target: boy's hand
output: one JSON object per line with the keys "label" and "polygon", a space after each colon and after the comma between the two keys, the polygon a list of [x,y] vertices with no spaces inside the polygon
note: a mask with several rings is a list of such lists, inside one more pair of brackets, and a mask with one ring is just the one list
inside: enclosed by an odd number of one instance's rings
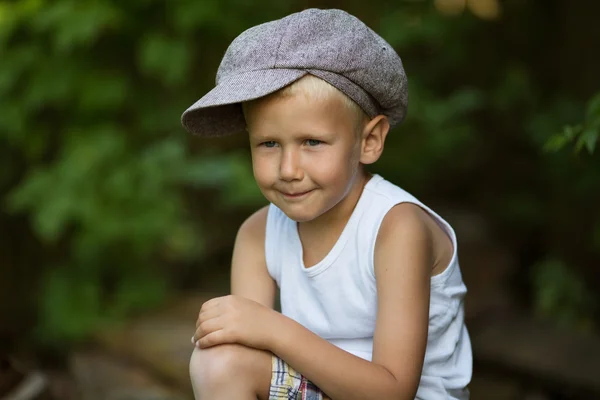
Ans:
{"label": "boy's hand", "polygon": [[280,314],[275,311],[256,302],[239,296],[231,295],[212,299],[202,305],[196,324],[196,331],[192,339],[193,343],[200,348],[204,348],[227,343],[231,344],[235,343],[262,350],[268,350],[274,324]]}

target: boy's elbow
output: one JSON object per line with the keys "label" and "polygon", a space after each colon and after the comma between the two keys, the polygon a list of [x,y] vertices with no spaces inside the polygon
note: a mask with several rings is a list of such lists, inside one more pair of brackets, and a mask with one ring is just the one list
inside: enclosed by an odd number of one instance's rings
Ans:
{"label": "boy's elbow", "polygon": [[417,392],[420,380],[420,376],[415,378],[411,377],[397,377],[390,373],[392,380],[392,384],[389,390],[386,394],[385,399],[394,400],[414,400]]}
{"label": "boy's elbow", "polygon": [[408,388],[402,385],[398,384],[394,384],[382,390],[378,390],[371,392],[371,395],[363,397],[363,399],[376,400],[414,400],[416,395],[417,389]]}
{"label": "boy's elbow", "polygon": [[384,398],[390,400],[414,400],[416,395],[417,390],[416,386],[414,389],[412,386],[408,387],[406,385],[396,384],[393,388]]}
{"label": "boy's elbow", "polygon": [[391,400],[413,400],[415,399],[417,390],[415,389],[403,387],[403,388],[394,391],[394,393],[388,398]]}

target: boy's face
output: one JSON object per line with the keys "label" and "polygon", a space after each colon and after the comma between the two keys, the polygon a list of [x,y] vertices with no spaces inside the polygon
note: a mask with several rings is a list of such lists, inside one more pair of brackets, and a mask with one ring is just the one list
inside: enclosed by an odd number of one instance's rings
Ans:
{"label": "boy's face", "polygon": [[357,131],[357,119],[336,95],[324,100],[315,100],[309,95],[301,92],[294,95],[265,98],[255,102],[247,109],[246,116],[250,140],[254,174],[257,184],[266,198],[281,209],[290,218],[298,222],[305,222],[313,220],[330,210],[344,199],[354,186],[363,172],[359,162],[361,153],[361,141]]}

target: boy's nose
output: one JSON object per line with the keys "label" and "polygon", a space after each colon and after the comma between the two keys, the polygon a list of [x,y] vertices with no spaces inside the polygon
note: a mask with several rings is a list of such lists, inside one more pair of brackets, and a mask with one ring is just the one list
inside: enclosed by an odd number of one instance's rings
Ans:
{"label": "boy's nose", "polygon": [[289,150],[287,150],[282,153],[282,156],[280,166],[280,179],[285,181],[302,180],[303,176],[303,171],[300,165],[297,152]]}

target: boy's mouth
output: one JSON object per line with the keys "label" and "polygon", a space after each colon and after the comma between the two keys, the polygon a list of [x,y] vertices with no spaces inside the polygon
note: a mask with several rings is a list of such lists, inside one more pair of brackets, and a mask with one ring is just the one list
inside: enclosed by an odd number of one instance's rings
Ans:
{"label": "boy's mouth", "polygon": [[286,192],[282,191],[280,192],[285,198],[292,199],[298,199],[303,197],[306,195],[307,195],[313,191],[313,189],[310,190],[301,192]]}

